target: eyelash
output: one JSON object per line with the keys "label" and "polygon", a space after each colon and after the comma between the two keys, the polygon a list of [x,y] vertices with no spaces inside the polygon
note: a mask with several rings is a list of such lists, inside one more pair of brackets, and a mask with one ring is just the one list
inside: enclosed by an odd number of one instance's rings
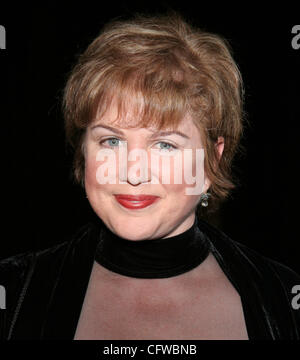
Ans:
{"label": "eyelash", "polygon": [[[111,138],[104,139],[99,142],[100,145],[102,145],[107,141],[112,140],[116,140],[120,141],[121,140],[115,137],[109,137]],[[174,150],[178,148],[174,145],[168,142],[162,141],[161,141],[156,144],[166,144],[172,148],[172,150]],[[111,148],[118,147],[116,146],[115,146],[107,145]],[[159,149],[162,150],[166,150],[171,151],[171,149]]]}
{"label": "eyelash", "polygon": [[[113,140],[115,139],[120,141],[121,140],[115,137],[111,137],[111,138],[104,139],[99,142],[100,145],[103,145],[106,141]],[[114,147],[116,146],[112,146],[108,145],[110,148]]]}

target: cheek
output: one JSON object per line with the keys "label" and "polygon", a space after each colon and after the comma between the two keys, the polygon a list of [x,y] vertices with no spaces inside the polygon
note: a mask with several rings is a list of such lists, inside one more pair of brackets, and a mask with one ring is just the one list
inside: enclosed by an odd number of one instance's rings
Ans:
{"label": "cheek", "polygon": [[185,189],[188,188],[199,187],[204,181],[204,168],[203,163],[198,156],[197,160],[194,152],[191,156],[185,156],[181,155],[181,159],[178,161],[179,157],[175,158],[165,159],[161,159],[160,163],[159,172],[154,170],[152,174],[159,179],[159,183],[162,184],[172,191],[178,193],[185,193]]}
{"label": "cheek", "polygon": [[[94,151],[92,155],[86,156],[85,165],[85,185],[86,193],[88,194],[91,201],[97,199],[110,195],[116,188],[116,184],[108,183],[101,183],[100,176],[99,178],[99,173],[104,174],[105,178],[107,177],[108,173],[108,168],[111,169],[113,168],[116,169],[116,177],[114,175],[113,178],[116,178],[116,181],[118,180],[118,160],[111,164],[112,159],[111,157],[110,162],[107,158],[101,161],[97,160],[96,151]],[[114,172],[110,170],[110,174],[114,174]]]}
{"label": "cheek", "polygon": [[85,183],[86,189],[93,190],[103,190],[107,187],[112,185],[100,183],[102,182],[99,179],[99,175],[97,176],[99,173],[99,169],[104,169],[107,162],[106,160],[100,161],[98,161],[96,156],[96,152],[94,151],[89,154],[86,158],[85,163]]}
{"label": "cheek", "polygon": [[[196,187],[196,183],[192,184],[186,182],[184,174],[184,165],[182,168],[171,165],[170,168],[170,178],[171,180],[169,184],[162,184],[162,177],[160,174],[160,183],[164,188],[168,198],[174,202],[178,203],[179,201],[185,208],[191,208],[195,207],[198,203],[201,195],[195,195],[187,194],[187,189],[192,189]],[[192,162],[186,166],[186,172],[190,175],[186,178],[189,178],[196,175],[196,166],[195,162]],[[180,184],[175,183],[174,179],[183,179]]]}
{"label": "cheek", "polygon": [[87,157],[85,163],[85,184],[93,187],[99,185],[97,182],[96,175],[97,169],[99,165],[92,157]]}
{"label": "cheek", "polygon": [[191,187],[185,184],[164,184],[162,185],[167,195],[166,199],[175,204],[181,204],[181,207],[186,208],[194,208],[198,204],[200,197],[200,195],[192,195],[186,194],[186,189]]}

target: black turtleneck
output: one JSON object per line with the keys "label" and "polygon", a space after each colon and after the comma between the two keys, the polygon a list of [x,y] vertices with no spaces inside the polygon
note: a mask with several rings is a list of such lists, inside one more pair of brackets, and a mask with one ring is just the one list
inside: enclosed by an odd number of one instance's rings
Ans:
{"label": "black turtleneck", "polygon": [[141,278],[166,278],[182,274],[196,267],[206,259],[210,250],[210,243],[206,236],[199,230],[196,218],[193,226],[184,232],[178,235],[163,239],[141,240],[136,241],[123,239],[112,232],[104,225],[101,229],[100,236],[100,240],[96,250],[95,259],[100,265],[116,273],[130,277]]}

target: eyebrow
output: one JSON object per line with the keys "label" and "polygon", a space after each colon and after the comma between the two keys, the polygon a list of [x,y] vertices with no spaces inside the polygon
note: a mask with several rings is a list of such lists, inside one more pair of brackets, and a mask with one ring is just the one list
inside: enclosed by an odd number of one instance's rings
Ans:
{"label": "eyebrow", "polygon": [[[159,131],[153,132],[153,133],[150,137],[151,139],[156,137],[159,136],[169,136],[175,134],[187,139],[190,139],[190,137],[179,131],[176,130],[172,131]],[[91,127],[91,130],[93,130],[100,127],[107,129],[119,135],[123,135],[124,137],[124,133],[122,131],[112,127],[106,125],[98,124],[100,125],[95,125]]]}

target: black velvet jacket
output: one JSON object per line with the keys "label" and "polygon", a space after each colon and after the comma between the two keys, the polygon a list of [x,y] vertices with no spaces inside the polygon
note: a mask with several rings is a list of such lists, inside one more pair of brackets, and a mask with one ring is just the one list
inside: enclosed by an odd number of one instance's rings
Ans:
{"label": "black velvet jacket", "polygon": [[[90,223],[79,231],[73,239],[39,252],[29,252],[11,257],[0,261],[0,284],[6,288],[6,309],[0,309],[0,339],[73,339],[74,337],[94,260],[95,252],[98,241],[98,227]],[[211,245],[211,251],[226,275],[241,296],[242,303],[249,339],[300,339],[300,310],[294,310],[291,304],[294,296],[291,291],[294,285],[300,285],[300,276],[287,267],[263,256],[243,245],[230,239],[222,232],[203,221],[199,221],[199,228],[209,238]]]}

